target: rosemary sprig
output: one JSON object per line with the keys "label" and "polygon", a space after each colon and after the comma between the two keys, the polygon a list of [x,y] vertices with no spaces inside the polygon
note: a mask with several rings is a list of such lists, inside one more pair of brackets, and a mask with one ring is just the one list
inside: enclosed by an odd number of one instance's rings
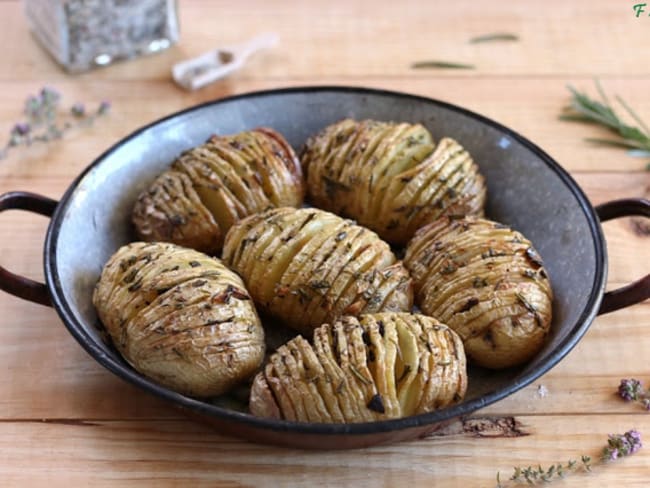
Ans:
{"label": "rosemary sprig", "polygon": [[470,43],[477,43],[499,41],[517,41],[520,39],[517,35],[509,33],[500,33],[492,33],[478,36],[474,37],[469,40]]}
{"label": "rosemary sprig", "polygon": [[650,157],[650,129],[634,110],[619,96],[615,96],[616,101],[633,120],[639,126],[634,126],[624,122],[615,110],[600,83],[596,79],[596,87],[601,100],[592,99],[569,84],[568,88],[572,95],[570,103],[560,116],[560,120],[584,122],[599,125],[607,129],[613,134],[614,138],[585,138],[588,142],[628,149],[631,156]]}
{"label": "rosemary sprig", "polygon": [[469,69],[475,69],[475,66],[471,64],[460,63],[444,61],[433,60],[414,62],[411,66],[412,69]]}

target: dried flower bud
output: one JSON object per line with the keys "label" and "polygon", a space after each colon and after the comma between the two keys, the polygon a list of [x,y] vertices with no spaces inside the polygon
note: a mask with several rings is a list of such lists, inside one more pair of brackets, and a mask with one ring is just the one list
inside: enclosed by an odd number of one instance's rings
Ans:
{"label": "dried flower bud", "polygon": [[41,108],[41,101],[39,97],[29,96],[25,103],[25,107],[24,112],[26,116],[32,119],[37,117],[40,112]]}
{"label": "dried flower bud", "polygon": [[40,93],[41,99],[44,103],[49,104],[55,104],[60,98],[60,94],[55,90],[51,88],[47,87],[43,87]]}
{"label": "dried flower bud", "polygon": [[620,397],[627,401],[638,400],[643,393],[643,389],[642,384],[639,380],[633,379],[622,379],[618,389],[618,393]]}
{"label": "dried flower bud", "polygon": [[73,116],[78,117],[83,117],[85,114],[85,108],[83,104],[78,102],[71,107],[70,111]]}
{"label": "dried flower bud", "polygon": [[28,134],[30,132],[31,128],[29,124],[22,122],[15,124],[13,128],[12,127],[11,135],[14,136],[24,136]]}
{"label": "dried flower bud", "polygon": [[103,115],[109,112],[111,105],[110,101],[105,100],[100,103],[100,104],[97,111],[98,115]]}
{"label": "dried flower bud", "polygon": [[609,435],[608,444],[603,451],[603,458],[607,460],[613,460],[636,453],[642,446],[641,434],[637,431],[633,429],[621,435],[617,434],[613,435]]}

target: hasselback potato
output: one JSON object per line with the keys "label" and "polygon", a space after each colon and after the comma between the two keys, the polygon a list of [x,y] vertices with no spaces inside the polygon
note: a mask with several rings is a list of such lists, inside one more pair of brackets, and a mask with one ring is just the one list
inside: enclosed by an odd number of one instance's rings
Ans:
{"label": "hasselback potato", "polygon": [[304,194],[304,186],[300,164],[288,142],[276,131],[266,128],[260,128],[227,136],[213,136],[204,144],[187,151],[174,161],[170,169],[158,177],[138,198],[133,209],[132,218],[138,237],[146,241],[167,241],[212,254],[218,253],[221,249],[226,232],[238,220],[271,207],[288,206],[301,206]]}
{"label": "hasselback potato", "polygon": [[224,262],[242,276],[257,306],[263,311],[285,321],[287,325],[308,334],[313,328],[342,316],[385,311],[410,311],[412,304],[411,280],[402,263],[398,262],[388,246],[374,232],[328,212],[312,208],[278,208],[248,217],[233,226],[226,236],[223,253]]}
{"label": "hasselback potato", "polygon": [[499,223],[477,218],[453,219],[444,217],[420,229],[408,245],[404,262],[413,277],[416,293],[416,302],[424,313],[435,317],[455,330],[463,340],[468,358],[480,365],[491,368],[502,368],[520,364],[531,358],[541,347],[550,327],[552,315],[552,290],[540,256],[529,241],[521,234]]}
{"label": "hasselback potato", "polygon": [[459,143],[450,138],[444,138],[436,144],[428,130],[420,124],[382,122],[371,120],[358,121],[345,119],[326,128],[308,140],[301,155],[301,161],[306,174],[308,193],[315,206],[352,218],[373,230],[390,243],[404,245],[419,227],[443,215],[465,216],[470,215],[482,216],[486,193],[484,179],[468,153]]}
{"label": "hasselback potato", "polygon": [[461,340],[453,331],[433,318],[405,313],[382,313],[362,316],[358,319],[346,316],[330,325],[326,324],[314,330],[312,345],[300,336],[291,340],[276,351],[253,382],[250,399],[250,412],[257,416],[305,422],[340,423],[362,422],[409,416],[432,411],[460,401],[465,394],[467,383],[465,358]]}
{"label": "hasselback potato", "polygon": [[185,394],[202,397],[218,395],[254,374],[264,358],[264,332],[252,302],[240,278],[217,260],[198,252],[171,244],[135,242],[122,247],[109,259],[95,288],[93,299],[98,315],[117,349],[134,368],[165,386]]}

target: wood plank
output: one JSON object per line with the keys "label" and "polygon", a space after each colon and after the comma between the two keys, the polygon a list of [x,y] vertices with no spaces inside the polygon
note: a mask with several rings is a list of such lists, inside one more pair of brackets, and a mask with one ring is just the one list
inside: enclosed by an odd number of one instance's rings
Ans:
{"label": "wood plank", "polygon": [[[81,486],[92,480],[93,486],[134,486],[143,482],[179,486],[244,487],[290,486],[295,487],[332,486],[493,487],[497,470],[505,477],[510,475],[514,464],[547,466],[586,454],[596,459],[610,432],[622,433],[634,427],[646,432],[650,429],[650,415],[552,416],[529,416],[521,419],[521,428],[533,435],[511,438],[472,437],[466,434],[429,438],[418,441],[341,453],[270,448],[222,437],[196,424],[184,421],[95,422],[79,424],[0,422],[0,434],[4,441],[0,448],[3,461],[0,471],[6,486],[20,486],[25,483],[42,486]],[[650,463],[650,450],[642,450],[633,456],[607,465],[593,467],[593,473],[578,473],[568,476],[560,485],[568,487],[603,487],[622,483],[630,487],[646,487],[648,482],[639,473],[646,472]],[[35,448],[42,454],[33,456]]]}
{"label": "wood plank", "polygon": [[[582,0],[569,2],[537,0],[514,4],[496,1],[482,2],[480,8],[470,0],[459,0],[441,7],[437,3],[408,0],[404,2],[347,1],[343,0],[330,1],[315,8],[298,0],[284,2],[282,7],[260,0],[239,3],[200,0],[180,3],[181,40],[179,45],[161,54],[133,63],[122,63],[90,75],[79,75],[80,82],[89,78],[114,79],[167,79],[172,63],[216,47],[238,42],[270,29],[278,32],[282,40],[280,47],[252,61],[241,75],[251,79],[263,79],[355,77],[456,77],[529,75],[563,77],[571,76],[602,77],[612,75],[647,76],[650,72],[636,48],[647,45],[650,40],[646,15],[636,18],[630,3]],[[19,2],[1,2],[0,19],[11,19],[0,32],[0,45],[21,47],[2,51],[0,61],[13,68],[0,73],[2,79],[32,80],[36,77],[52,80],[61,79],[67,76],[34,41],[26,26]],[[428,59],[438,59],[470,63],[478,68],[474,71],[413,71],[410,63]],[[470,38],[493,32],[511,32],[521,37],[519,42],[469,44]],[[607,42],[599,42],[605,34]]]}

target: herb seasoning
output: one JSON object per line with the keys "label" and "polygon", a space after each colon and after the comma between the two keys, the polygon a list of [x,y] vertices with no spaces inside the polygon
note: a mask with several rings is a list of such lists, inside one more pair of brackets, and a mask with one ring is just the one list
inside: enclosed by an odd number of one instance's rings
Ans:
{"label": "herb seasoning", "polygon": [[85,71],[94,67],[107,65],[119,60],[160,51],[169,47],[178,40],[178,27],[176,0],[25,0],[25,14],[36,37],[55,59],[68,70],[74,72]]}

